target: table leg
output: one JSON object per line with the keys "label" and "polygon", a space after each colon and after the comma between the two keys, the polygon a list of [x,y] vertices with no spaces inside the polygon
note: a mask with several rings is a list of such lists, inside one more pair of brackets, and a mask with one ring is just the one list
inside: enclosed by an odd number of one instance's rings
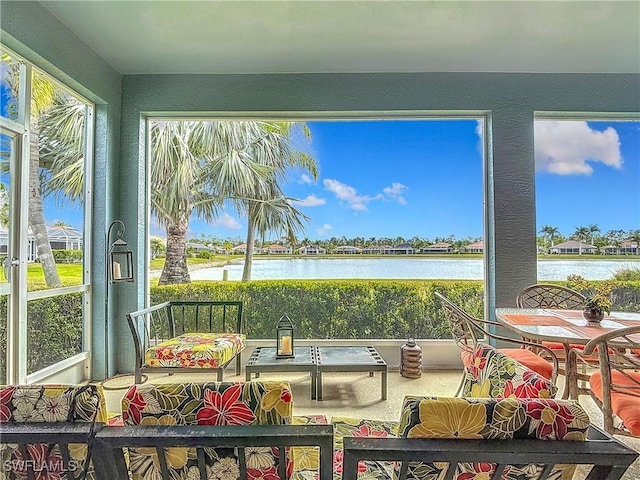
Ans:
{"label": "table leg", "polygon": [[251,372],[247,370],[246,369],[245,378],[247,382],[251,381]]}
{"label": "table leg", "polygon": [[563,346],[565,354],[565,363],[564,367],[565,373],[565,384],[564,389],[562,395],[562,399],[566,399],[570,398],[570,394],[571,384],[574,380],[573,377],[574,373],[577,374],[577,372],[573,372],[573,368],[571,360],[569,357],[570,345],[563,342]]}
{"label": "table leg", "polygon": [[381,374],[381,380],[382,396],[382,400],[387,400],[387,380],[388,382],[387,375],[387,371],[383,371]]}
{"label": "table leg", "polygon": [[322,381],[322,372],[318,371],[317,373],[316,388],[316,399],[321,402],[323,394]]}
{"label": "table leg", "polygon": [[314,400],[317,398],[317,386],[318,380],[316,371],[312,371],[311,374],[311,399]]}

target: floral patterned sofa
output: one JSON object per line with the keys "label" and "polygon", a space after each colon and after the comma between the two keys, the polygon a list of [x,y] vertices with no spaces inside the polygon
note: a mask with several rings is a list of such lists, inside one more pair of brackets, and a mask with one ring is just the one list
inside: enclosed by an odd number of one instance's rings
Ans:
{"label": "floral patterned sofa", "polygon": [[110,472],[109,478],[129,478],[133,480],[180,479],[205,478],[218,479],[233,478],[270,480],[278,478],[317,479],[328,480],[331,476],[333,427],[319,416],[296,418],[292,417],[292,396],[288,383],[254,381],[241,383],[225,382],[160,384],[156,385],[144,384],[131,386],[122,399],[123,426],[103,429],[95,438],[101,454],[95,458],[100,468]]}
{"label": "floral patterned sofa", "polygon": [[0,463],[1,467],[0,478],[9,480],[34,478],[39,480],[65,478],[70,479],[98,479],[93,462],[86,460],[92,457],[90,447],[93,436],[106,421],[106,405],[100,388],[95,385],[35,385],[31,386],[0,386]]}
{"label": "floral patterned sofa", "polygon": [[504,480],[555,479],[572,479],[578,465],[584,465],[591,478],[604,479],[619,478],[639,454],[591,425],[588,416],[578,404],[570,401],[549,399],[485,398],[449,398],[405,397],[396,437],[387,426],[366,420],[348,427],[342,419],[334,420],[337,431],[342,433],[340,458],[343,464],[334,470],[334,478],[344,480],[360,478],[387,480],[437,480],[445,478],[459,480],[498,478]]}

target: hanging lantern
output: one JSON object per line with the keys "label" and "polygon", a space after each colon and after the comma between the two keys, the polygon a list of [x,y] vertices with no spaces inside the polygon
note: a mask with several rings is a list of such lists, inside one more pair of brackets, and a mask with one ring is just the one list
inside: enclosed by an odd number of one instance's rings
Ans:
{"label": "hanging lantern", "polygon": [[407,342],[401,347],[401,351],[400,374],[405,377],[412,378],[419,378],[422,373],[422,348],[416,344],[413,338],[409,338]]}
{"label": "hanging lantern", "polygon": [[277,342],[276,347],[276,358],[280,359],[283,358],[294,358],[294,328],[291,320],[286,313],[280,318],[277,324],[276,333],[276,338]]}

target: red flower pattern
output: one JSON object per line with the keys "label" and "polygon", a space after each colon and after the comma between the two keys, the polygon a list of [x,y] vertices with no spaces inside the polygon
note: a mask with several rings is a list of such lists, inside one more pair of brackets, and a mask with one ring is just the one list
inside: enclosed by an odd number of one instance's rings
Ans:
{"label": "red flower pattern", "polygon": [[242,385],[233,385],[228,388],[222,393],[209,390],[206,390],[204,394],[204,401],[205,407],[199,410],[196,416],[197,424],[202,425],[244,425],[251,424],[255,419],[255,414],[246,404],[239,400],[242,390]]}
{"label": "red flower pattern", "polygon": [[17,387],[8,387],[0,390],[0,423],[4,423],[8,422],[11,417],[11,411],[9,407],[13,398],[13,394]]}
{"label": "red flower pattern", "polygon": [[523,373],[523,383],[516,387],[515,394],[517,398],[525,399],[526,398],[541,398],[540,393],[545,390],[548,390],[548,385],[547,381],[532,371],[527,371]]}
{"label": "red flower pattern", "polygon": [[262,469],[247,468],[247,478],[250,480],[279,480],[279,476],[277,471],[277,467],[273,466],[268,468]]}
{"label": "red flower pattern", "polygon": [[34,476],[34,480],[61,480],[65,471],[62,455],[50,453],[48,444],[28,444],[27,447],[28,458],[31,462],[26,462],[23,458],[20,450],[16,450],[12,459],[9,463],[10,471],[14,472],[16,476],[22,479],[29,479],[29,470],[33,469]]}
{"label": "red flower pattern", "polygon": [[123,419],[126,424],[130,418],[134,424],[140,424],[142,416],[142,412],[146,405],[144,398],[138,391],[137,388],[130,388],[123,399],[128,402],[126,408],[123,408]]}
{"label": "red flower pattern", "polygon": [[527,414],[539,421],[535,431],[538,438],[548,438],[563,439],[567,434],[569,424],[573,421],[574,417],[568,408],[563,405],[559,405],[556,401],[539,402],[531,401],[526,404]]}
{"label": "red flower pattern", "polygon": [[487,364],[487,358],[480,355],[482,351],[481,349],[473,353],[469,366],[469,370],[474,377],[478,377],[480,372],[486,368]]}

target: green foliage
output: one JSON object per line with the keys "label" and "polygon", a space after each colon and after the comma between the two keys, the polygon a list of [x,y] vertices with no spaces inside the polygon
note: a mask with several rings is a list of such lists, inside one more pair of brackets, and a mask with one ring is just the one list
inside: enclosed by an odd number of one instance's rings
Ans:
{"label": "green foliage", "polygon": [[56,263],[70,264],[73,263],[82,263],[83,257],[83,250],[74,250],[58,249],[56,250],[52,250],[53,255]]}
{"label": "green foliage", "polygon": [[619,270],[614,273],[614,279],[620,281],[640,281],[640,268],[634,267]]}
{"label": "green foliage", "polygon": [[211,259],[213,256],[211,252],[204,250],[199,252],[198,251],[197,256],[198,258],[207,259]]}
{"label": "green foliage", "polygon": [[245,332],[249,338],[264,339],[274,338],[276,321],[286,312],[295,323],[297,338],[371,339],[376,338],[449,338],[449,331],[439,306],[434,301],[434,292],[439,291],[461,305],[472,314],[482,317],[484,305],[482,282],[478,281],[364,280],[287,280],[281,281],[225,282],[194,282],[190,284],[160,286],[151,288],[151,305],[171,300],[243,300],[244,306]]}
{"label": "green foliage", "polygon": [[614,290],[619,284],[613,279],[592,282],[588,281],[579,275],[568,275],[567,280],[568,286],[573,289],[579,291],[585,295],[584,308],[596,308],[600,309],[606,313],[610,314],[613,303],[612,295]]}

